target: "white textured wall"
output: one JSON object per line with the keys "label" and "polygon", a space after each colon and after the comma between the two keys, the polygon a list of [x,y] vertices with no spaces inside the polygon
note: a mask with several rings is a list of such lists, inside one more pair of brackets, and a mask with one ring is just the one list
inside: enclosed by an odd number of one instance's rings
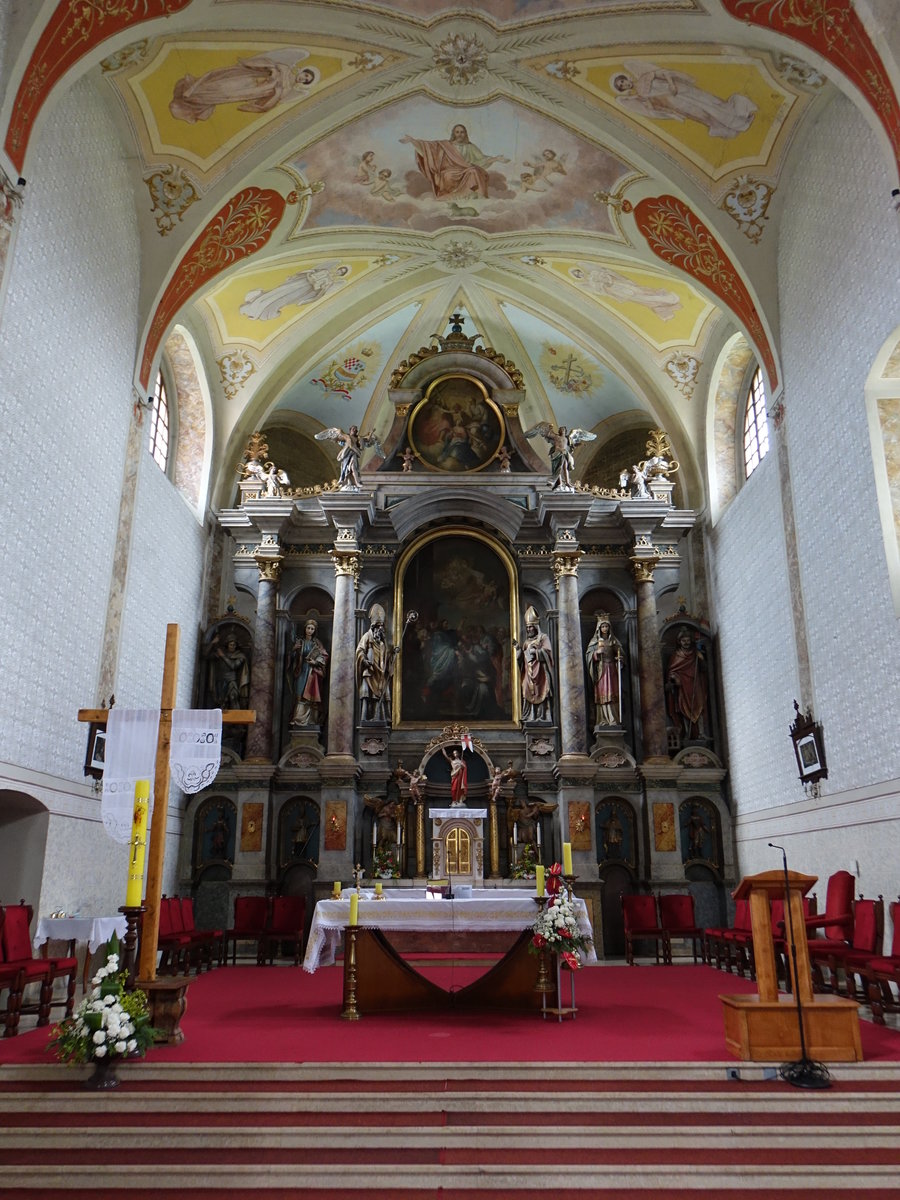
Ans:
{"label": "white textured wall", "polygon": [[829,773],[818,799],[807,799],[798,780],[787,735],[797,671],[785,583],[784,534],[778,527],[778,472],[772,454],[764,465],[768,478],[750,480],[715,533],[717,618],[721,633],[732,787],[738,813],[738,858],[744,873],[779,865],[767,840],[786,843],[794,867],[824,877],[843,866],[857,873],[861,892],[896,897],[900,822],[897,815],[900,786],[900,625],[894,616],[876,504],[863,387],[874,356],[900,317],[900,229],[890,201],[891,174],[870,127],[847,101],[839,97],[807,135],[789,191],[778,248],[786,436],[790,456],[800,570],[810,652],[814,715],[824,726]]}
{"label": "white textured wall", "polygon": [[[42,123],[28,162],[26,201],[0,327],[0,421],[7,435],[0,517],[15,549],[0,582],[4,685],[0,692],[4,782],[41,799],[50,810],[40,910],[114,911],[124,899],[125,849],[109,841],[99,821],[99,800],[85,787],[82,772],[86,729],[75,720],[78,708],[96,704],[100,656],[119,513],[136,348],[140,262],[132,191],[114,128],[92,89],[79,83]],[[148,456],[141,455],[115,692],[118,704],[157,706],[159,702],[166,623],[177,622],[183,633],[179,703],[190,705],[203,557],[203,530],[180,496]],[[174,882],[179,821],[170,813],[166,886]]]}

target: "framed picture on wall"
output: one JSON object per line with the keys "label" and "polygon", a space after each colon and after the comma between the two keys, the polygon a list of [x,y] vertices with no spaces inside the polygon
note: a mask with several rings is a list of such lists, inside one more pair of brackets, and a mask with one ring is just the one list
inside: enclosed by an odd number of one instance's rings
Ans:
{"label": "framed picture on wall", "polygon": [[88,740],[84,768],[84,775],[98,780],[102,778],[105,765],[106,730],[104,726],[96,723],[91,723],[89,727]]}
{"label": "framed picture on wall", "polygon": [[796,716],[790,730],[800,779],[805,783],[813,783],[827,776],[823,733],[821,725],[814,721],[810,710],[803,714],[795,700],[794,704]]}

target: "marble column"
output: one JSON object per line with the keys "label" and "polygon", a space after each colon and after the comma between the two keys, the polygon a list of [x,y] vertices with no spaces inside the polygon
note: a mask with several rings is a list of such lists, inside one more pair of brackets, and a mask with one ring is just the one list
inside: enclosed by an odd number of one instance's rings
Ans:
{"label": "marble column", "polygon": [[657,619],[657,610],[653,571],[659,559],[652,555],[635,556],[631,558],[636,588],[637,629],[639,657],[639,669],[644,761],[668,761],[664,683]]}
{"label": "marble column", "polygon": [[558,597],[559,696],[555,699],[560,730],[562,756],[587,755],[587,733],[577,579],[578,562],[582,555],[581,550],[571,550],[554,554],[553,567]]}
{"label": "marble column", "polygon": [[335,571],[335,589],[331,663],[329,680],[328,757],[352,757],[355,722],[355,631],[356,591],[360,569],[359,551],[334,549],[331,553]]}
{"label": "marble column", "polygon": [[250,706],[256,713],[255,723],[249,726],[245,762],[268,763],[272,761],[272,750],[276,633],[275,619],[277,594],[282,562],[280,555],[256,556],[259,578],[250,687]]}

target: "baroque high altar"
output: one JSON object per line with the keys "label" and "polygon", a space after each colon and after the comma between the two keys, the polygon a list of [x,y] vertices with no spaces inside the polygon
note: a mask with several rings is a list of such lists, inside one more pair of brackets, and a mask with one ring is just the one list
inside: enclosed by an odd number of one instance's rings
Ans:
{"label": "baroque high altar", "polygon": [[[221,770],[212,788],[190,799],[184,826],[178,881],[215,923],[227,925],[234,895],[270,891],[320,897],[357,869],[400,888],[438,875],[489,886],[532,886],[535,864],[559,861],[563,842],[571,844],[579,892],[592,906],[598,953],[622,954],[620,893],[644,889],[693,890],[701,923],[717,923],[733,872],[731,821],[725,793],[714,642],[705,620],[670,598],[695,591],[687,540],[696,517],[673,503],[678,468],[663,431],[648,431],[647,457],[634,465],[608,464],[613,487],[587,486],[576,479],[577,467],[590,461],[590,433],[521,423],[522,377],[510,360],[464,334],[455,314],[448,334],[401,362],[390,380],[393,426],[381,441],[356,429],[325,429],[316,438],[332,442],[340,475],[331,486],[292,490],[263,434],[255,434],[245,450],[238,506],[217,514],[224,537],[226,590],[254,599],[253,619],[231,606],[204,630],[198,674],[200,707],[253,707],[257,722],[246,731],[227,733]],[[550,467],[535,450],[544,442]],[[671,616],[658,615],[668,596]]]}

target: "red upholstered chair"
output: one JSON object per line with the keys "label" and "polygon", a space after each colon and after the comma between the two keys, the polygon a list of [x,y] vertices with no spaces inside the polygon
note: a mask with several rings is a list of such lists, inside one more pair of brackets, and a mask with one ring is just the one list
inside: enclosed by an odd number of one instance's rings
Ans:
{"label": "red upholstered chair", "polygon": [[195,954],[198,972],[202,969],[203,962],[210,969],[214,963],[221,965],[224,955],[224,929],[198,929],[195,924],[193,898],[182,897],[178,902],[180,906],[182,927],[185,934],[190,938]]}
{"label": "red upholstered chair", "polygon": [[281,896],[273,898],[268,924],[259,943],[258,958],[259,965],[264,965],[266,960],[272,964],[276,955],[287,955],[293,949],[294,965],[299,965],[303,946],[306,904],[305,898],[298,896]]}
{"label": "red upholstered chair", "polygon": [[175,898],[163,896],[160,901],[157,945],[160,953],[160,961],[159,968],[162,973],[176,974],[188,968],[191,951],[191,941],[183,929],[180,905]]}
{"label": "red upholstered chair", "polygon": [[[41,982],[39,1001],[35,1004],[19,1003],[18,1012],[37,1012],[39,1025],[46,1025],[49,1021],[50,1009],[54,1004],[65,1005],[65,1017],[72,1015],[77,979],[78,964],[75,956],[34,958],[29,930],[33,911],[31,906],[23,903],[4,907],[0,939],[4,967],[23,970],[25,986],[33,982]],[[68,979],[65,999],[54,1002],[52,998],[53,982],[57,979]]]}
{"label": "red upholstered chair", "polygon": [[831,875],[827,883],[825,908],[821,915],[811,916],[806,919],[807,936],[811,943],[815,934],[815,940],[821,940],[816,931],[822,930],[821,938],[827,939],[836,944],[844,944],[852,941],[853,929],[853,905],[855,882],[853,875],[844,869]]}
{"label": "red upholstered chair", "polygon": [[[810,954],[815,989],[821,991],[840,992],[841,973],[845,979],[848,996],[863,1003],[866,997],[865,990],[861,988],[858,994],[856,983],[856,971],[870,959],[880,954],[883,948],[884,920],[883,898],[879,896],[876,900],[860,898],[853,903],[853,935],[850,944],[823,949],[824,940],[815,939],[810,945]],[[828,981],[824,980],[823,967],[828,969]]]}
{"label": "red upholstered chair", "polygon": [[689,893],[666,894],[660,893],[658,897],[659,915],[659,922],[668,932],[670,939],[675,938],[691,939],[692,944],[693,962],[697,962],[699,949],[701,962],[706,962],[704,930],[696,925],[694,901],[693,895]]}
{"label": "red upholstered chair", "polygon": [[669,933],[659,922],[655,896],[642,894],[622,894],[621,899],[624,922],[626,961],[628,965],[634,965],[634,941],[650,940],[654,941],[656,950],[656,960],[659,964],[661,950],[663,964],[671,964],[671,946]]}
{"label": "red upholstered chair", "polygon": [[745,899],[735,900],[735,913],[732,926],[708,928],[705,932],[707,955],[707,960],[711,965],[714,955],[716,968],[731,971],[733,963],[739,974],[744,974],[744,956],[747,945],[752,942],[749,901]]}
{"label": "red upholstered chair", "polygon": [[892,941],[888,954],[868,959],[862,966],[856,968],[856,973],[862,980],[862,990],[871,1006],[874,1023],[885,1025],[884,1013],[900,1013],[900,901],[893,901],[889,906],[889,913],[893,926]]}
{"label": "red upholstered chair", "polygon": [[256,956],[259,960],[259,942],[266,930],[269,905],[269,899],[265,896],[236,896],[234,903],[234,925],[224,933],[225,952],[224,959],[228,960],[228,946],[231,945],[232,964],[236,966],[237,946],[238,941],[251,941],[257,944]]}
{"label": "red upholstered chair", "polygon": [[17,1032],[25,983],[25,972],[24,967],[6,964],[0,961],[0,993],[7,991],[7,1002],[5,1008],[0,1008],[0,1016],[4,1023],[4,1037],[14,1036]]}

